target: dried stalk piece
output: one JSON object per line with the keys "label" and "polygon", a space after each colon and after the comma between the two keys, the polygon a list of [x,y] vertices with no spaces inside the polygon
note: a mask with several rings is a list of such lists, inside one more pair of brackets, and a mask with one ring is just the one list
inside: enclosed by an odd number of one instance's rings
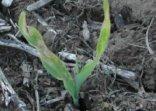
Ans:
{"label": "dried stalk piece", "polygon": [[0,70],[0,86],[1,86],[5,101],[5,105],[8,106],[11,101],[19,111],[28,111],[26,107],[26,104],[22,101],[20,99],[12,87],[9,83],[7,79],[2,71],[1,67]]}
{"label": "dried stalk piece", "polygon": [[29,87],[29,85],[30,79],[29,81],[30,77],[30,73],[32,69],[32,67],[25,61],[24,61],[21,66],[20,66],[23,72],[23,77],[24,75],[23,80],[23,85],[24,85],[28,87]]}
{"label": "dried stalk piece", "polygon": [[12,26],[11,26],[4,20],[0,18],[0,33],[5,32],[7,32],[11,30]]}
{"label": "dried stalk piece", "polygon": [[155,60],[156,60],[155,53],[150,46],[149,41],[149,37],[148,39],[149,35],[148,37],[149,33],[149,31],[155,19],[154,16],[151,20],[150,24],[147,29],[145,39],[146,45],[149,52],[153,58]]}
{"label": "dried stalk piece", "polygon": [[29,5],[27,8],[28,11],[33,11],[38,9],[44,6],[54,0],[40,0],[36,2]]}
{"label": "dried stalk piece", "polygon": [[22,50],[31,54],[38,57],[39,54],[37,50],[26,44],[22,42],[17,39],[15,38],[17,37],[13,37],[14,40],[11,40],[0,38],[0,46],[6,46],[16,48]]}
{"label": "dried stalk piece", "polygon": [[10,26],[1,26],[0,28],[0,32],[6,32],[10,31],[12,27]]}
{"label": "dried stalk piece", "polygon": [[67,93],[67,91],[62,91],[61,94],[61,96],[54,99],[49,100],[45,101],[43,101],[45,100],[41,101],[41,105],[44,106],[52,104],[57,102],[60,101],[64,100]]}
{"label": "dried stalk piece", "polygon": [[112,65],[109,66],[104,64],[101,64],[102,68],[105,72],[108,72],[113,73],[120,77],[132,87],[137,90],[139,90],[139,82],[137,82],[137,78],[138,78],[136,73],[131,71],[126,70],[118,68]]}

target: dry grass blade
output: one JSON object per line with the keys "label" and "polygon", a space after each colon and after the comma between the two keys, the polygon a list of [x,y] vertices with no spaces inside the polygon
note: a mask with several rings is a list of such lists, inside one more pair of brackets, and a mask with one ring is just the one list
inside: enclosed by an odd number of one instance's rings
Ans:
{"label": "dry grass blade", "polygon": [[[149,39],[149,31],[155,19],[154,16],[151,20],[150,25],[149,24],[148,28],[146,32],[146,35],[145,40],[147,48],[149,52],[153,57],[155,54],[151,47],[150,48]],[[155,56],[154,59],[155,60],[156,60]]]}

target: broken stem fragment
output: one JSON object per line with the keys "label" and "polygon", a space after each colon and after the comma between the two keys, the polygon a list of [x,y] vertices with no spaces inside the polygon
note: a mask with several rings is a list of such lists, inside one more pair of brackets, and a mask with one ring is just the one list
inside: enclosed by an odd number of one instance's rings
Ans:
{"label": "broken stem fragment", "polygon": [[16,93],[12,87],[9,83],[7,79],[2,71],[1,67],[0,70],[0,84],[2,91],[3,94],[5,99],[5,105],[8,106],[11,101],[16,107],[18,111],[28,111],[26,107],[26,104],[22,101],[21,100]]}

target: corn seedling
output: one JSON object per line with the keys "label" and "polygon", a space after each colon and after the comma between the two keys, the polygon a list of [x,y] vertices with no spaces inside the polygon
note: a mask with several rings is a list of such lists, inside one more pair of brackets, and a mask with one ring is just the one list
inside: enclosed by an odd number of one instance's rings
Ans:
{"label": "corn seedling", "polygon": [[30,45],[34,47],[38,51],[39,55],[39,57],[44,67],[47,71],[50,74],[56,79],[63,81],[64,86],[65,88],[73,98],[74,104],[78,105],[79,92],[81,87],[83,83],[91,73],[99,62],[100,58],[104,52],[106,48],[109,39],[110,33],[110,28],[111,26],[110,21],[109,8],[109,4],[108,0],[103,0],[104,19],[103,25],[101,29],[99,39],[97,43],[96,52],[96,56],[85,65],[79,72],[77,70],[76,74],[77,73],[74,79],[67,69],[65,63],[62,61],[61,61],[59,57],[49,50],[45,44],[39,31],[35,28],[31,26],[27,26],[26,21],[26,13],[23,11],[20,15],[18,23],[19,29],[23,35]]}

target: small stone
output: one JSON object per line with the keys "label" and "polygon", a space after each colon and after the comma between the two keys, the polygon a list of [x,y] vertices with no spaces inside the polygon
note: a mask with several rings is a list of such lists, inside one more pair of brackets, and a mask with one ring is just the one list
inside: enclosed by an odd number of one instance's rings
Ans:
{"label": "small stone", "polygon": [[62,51],[62,52],[57,53],[64,59],[71,61],[76,61],[77,58],[75,54],[70,53]]}
{"label": "small stone", "polygon": [[90,33],[88,27],[88,25],[86,21],[84,21],[83,26],[82,25],[83,29],[82,33],[85,41],[88,41],[90,38]]}
{"label": "small stone", "polygon": [[8,7],[10,7],[13,1],[14,0],[2,0],[2,2],[1,2],[3,6]]}

